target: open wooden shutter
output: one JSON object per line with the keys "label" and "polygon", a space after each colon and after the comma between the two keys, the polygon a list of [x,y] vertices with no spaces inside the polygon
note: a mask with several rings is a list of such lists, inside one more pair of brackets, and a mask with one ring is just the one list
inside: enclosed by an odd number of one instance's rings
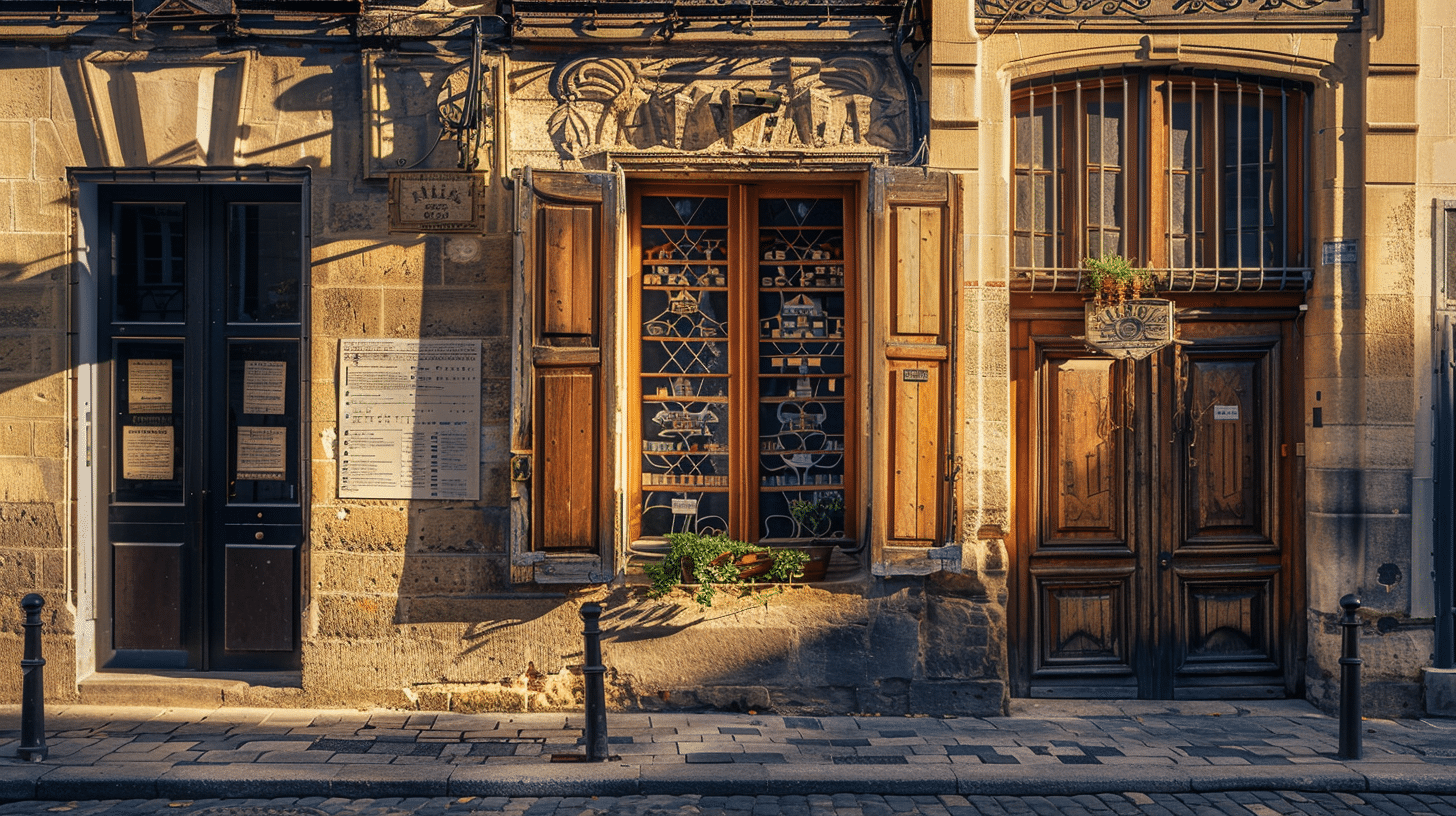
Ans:
{"label": "open wooden shutter", "polygon": [[956,291],[952,274],[954,206],[950,174],[916,168],[880,168],[872,176],[871,202],[874,218],[873,335],[872,348],[874,508],[872,541],[883,542],[874,555],[875,569],[882,574],[927,572],[940,568],[936,550],[949,535],[948,461],[951,453],[952,334]]}
{"label": "open wooden shutter", "polygon": [[527,170],[522,174],[516,253],[512,433],[512,580],[562,583],[595,582],[610,578],[610,443],[607,424],[612,324],[610,276],[603,272],[615,265],[616,179],[610,175]]}

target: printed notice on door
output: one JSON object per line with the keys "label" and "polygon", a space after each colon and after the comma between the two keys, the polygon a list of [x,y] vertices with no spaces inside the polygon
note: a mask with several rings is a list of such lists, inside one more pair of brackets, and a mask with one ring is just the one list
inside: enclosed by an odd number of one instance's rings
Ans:
{"label": "printed notice on door", "polygon": [[174,429],[170,426],[124,426],[123,431],[123,452],[122,461],[123,478],[130,480],[171,480],[174,476]]}
{"label": "printed notice on door", "polygon": [[243,410],[245,414],[270,414],[281,415],[285,413],[286,361],[247,360],[244,369]]}
{"label": "printed notice on door", "polygon": [[127,390],[128,412],[133,414],[152,413],[172,414],[172,361],[167,359],[130,359],[127,364]]}
{"label": "printed notice on door", "polygon": [[339,495],[356,498],[474,500],[480,497],[479,470],[481,381],[480,340],[360,340],[340,340],[339,404],[340,408]]}
{"label": "printed notice on door", "polygon": [[236,480],[283,481],[286,477],[286,441],[287,427],[238,427],[236,443]]}

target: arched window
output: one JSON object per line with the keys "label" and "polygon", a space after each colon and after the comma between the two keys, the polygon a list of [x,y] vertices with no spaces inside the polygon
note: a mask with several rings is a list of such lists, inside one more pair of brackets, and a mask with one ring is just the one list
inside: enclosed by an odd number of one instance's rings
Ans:
{"label": "arched window", "polygon": [[1030,83],[1017,88],[1013,97],[1012,267],[1017,288],[1074,289],[1082,258],[1114,252],[1168,274],[1169,287],[1176,290],[1304,288],[1310,268],[1306,223],[1306,88],[1295,83],[1217,73],[1107,71]]}

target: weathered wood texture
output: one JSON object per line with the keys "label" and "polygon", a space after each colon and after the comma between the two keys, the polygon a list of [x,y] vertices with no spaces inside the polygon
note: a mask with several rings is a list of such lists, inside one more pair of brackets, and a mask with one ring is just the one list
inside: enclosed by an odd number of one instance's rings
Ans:
{"label": "weathered wood texture", "polygon": [[1296,404],[1300,370],[1290,323],[1281,312],[1245,308],[1239,313],[1209,309],[1186,313],[1179,332],[1186,344],[1169,348],[1140,363],[1090,355],[1075,338],[1082,324],[1047,313],[1014,322],[1013,351],[1017,471],[1029,475],[1018,482],[1012,545],[1017,570],[1013,614],[1016,692],[1033,696],[1132,695],[1148,698],[1265,697],[1296,691],[1302,591],[1297,457],[1287,456],[1299,434],[1299,417],[1284,408]]}

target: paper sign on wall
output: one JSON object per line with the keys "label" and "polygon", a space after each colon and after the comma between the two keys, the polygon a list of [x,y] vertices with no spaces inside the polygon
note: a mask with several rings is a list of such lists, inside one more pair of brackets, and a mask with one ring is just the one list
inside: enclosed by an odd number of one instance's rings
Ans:
{"label": "paper sign on wall", "polygon": [[174,429],[170,426],[123,426],[122,477],[129,480],[171,480],[174,476]]}
{"label": "paper sign on wall", "polygon": [[249,480],[281,481],[286,479],[286,443],[287,427],[238,427],[236,443],[236,480]]}
{"label": "paper sign on wall", "polygon": [[1214,405],[1214,421],[1238,421],[1240,417],[1239,405],[1235,404],[1233,405]]}
{"label": "paper sign on wall", "polygon": [[264,414],[281,415],[286,413],[286,373],[287,363],[283,361],[259,360],[247,360],[244,367],[243,410],[245,414]]}
{"label": "paper sign on wall", "polygon": [[481,371],[480,340],[340,340],[340,376],[339,380],[340,442],[339,495],[360,498],[440,499],[474,500],[479,498]]}
{"label": "paper sign on wall", "polygon": [[127,411],[132,414],[155,413],[172,413],[172,361],[167,359],[130,359],[127,364]]}

